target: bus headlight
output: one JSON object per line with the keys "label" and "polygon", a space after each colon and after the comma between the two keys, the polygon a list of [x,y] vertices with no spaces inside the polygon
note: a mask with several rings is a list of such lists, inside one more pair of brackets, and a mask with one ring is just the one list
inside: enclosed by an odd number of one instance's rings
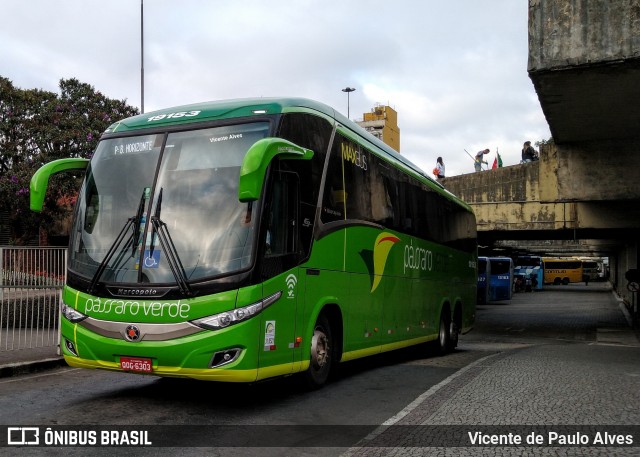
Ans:
{"label": "bus headlight", "polygon": [[202,318],[190,322],[199,327],[211,330],[218,330],[249,319],[260,313],[261,311],[269,306],[280,298],[283,293],[280,291],[272,295],[271,295],[260,301],[244,307]]}
{"label": "bus headlight", "polygon": [[62,308],[62,313],[66,319],[73,323],[77,323],[89,317],[81,313],[75,309],[63,303]]}

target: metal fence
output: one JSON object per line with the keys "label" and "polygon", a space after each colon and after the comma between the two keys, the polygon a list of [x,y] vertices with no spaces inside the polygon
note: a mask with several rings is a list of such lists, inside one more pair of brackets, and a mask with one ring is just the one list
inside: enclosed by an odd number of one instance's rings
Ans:
{"label": "metal fence", "polygon": [[0,351],[8,351],[44,347],[56,347],[59,342],[59,312],[62,288],[65,282],[66,266],[66,248],[2,246],[0,250]]}

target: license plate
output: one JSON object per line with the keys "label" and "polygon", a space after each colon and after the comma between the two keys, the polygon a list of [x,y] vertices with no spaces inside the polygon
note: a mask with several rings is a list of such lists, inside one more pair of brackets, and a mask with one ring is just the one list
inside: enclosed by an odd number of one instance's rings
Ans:
{"label": "license plate", "polygon": [[152,360],[147,358],[130,357],[126,357],[122,356],[124,357],[120,357],[120,367],[122,370],[129,371],[149,373],[153,372],[152,364]]}

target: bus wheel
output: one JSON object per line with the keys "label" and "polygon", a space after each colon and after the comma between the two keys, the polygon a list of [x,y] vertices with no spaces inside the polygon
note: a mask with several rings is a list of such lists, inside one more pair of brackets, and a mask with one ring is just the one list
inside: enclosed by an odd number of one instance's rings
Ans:
{"label": "bus wheel", "polygon": [[459,307],[454,314],[454,319],[451,321],[449,329],[449,340],[448,347],[449,351],[453,351],[457,347],[459,340],[459,336],[460,330],[458,322],[458,317]]}
{"label": "bus wheel", "polygon": [[437,343],[437,351],[439,355],[443,355],[447,353],[449,349],[450,345],[450,333],[451,329],[450,318],[448,309],[446,308],[442,310],[440,319],[438,336]]}
{"label": "bus wheel", "polygon": [[558,277],[554,278],[553,284],[556,285],[560,285],[561,281],[562,280]]}
{"label": "bus wheel", "polygon": [[311,343],[311,347],[310,366],[306,374],[308,385],[313,388],[317,388],[323,385],[327,381],[333,361],[333,341],[331,328],[328,320],[324,315],[320,315],[315,325]]}
{"label": "bus wheel", "polygon": [[569,283],[569,278],[563,278],[562,280],[562,284],[564,285],[568,285]]}

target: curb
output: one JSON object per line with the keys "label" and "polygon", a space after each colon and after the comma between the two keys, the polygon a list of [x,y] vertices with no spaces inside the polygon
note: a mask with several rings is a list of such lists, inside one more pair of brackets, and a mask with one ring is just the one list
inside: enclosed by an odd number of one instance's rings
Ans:
{"label": "curb", "polygon": [[19,375],[32,373],[45,370],[61,367],[67,365],[63,357],[57,357],[53,358],[50,358],[37,361],[25,362],[4,365],[0,366],[0,378],[11,377]]}

